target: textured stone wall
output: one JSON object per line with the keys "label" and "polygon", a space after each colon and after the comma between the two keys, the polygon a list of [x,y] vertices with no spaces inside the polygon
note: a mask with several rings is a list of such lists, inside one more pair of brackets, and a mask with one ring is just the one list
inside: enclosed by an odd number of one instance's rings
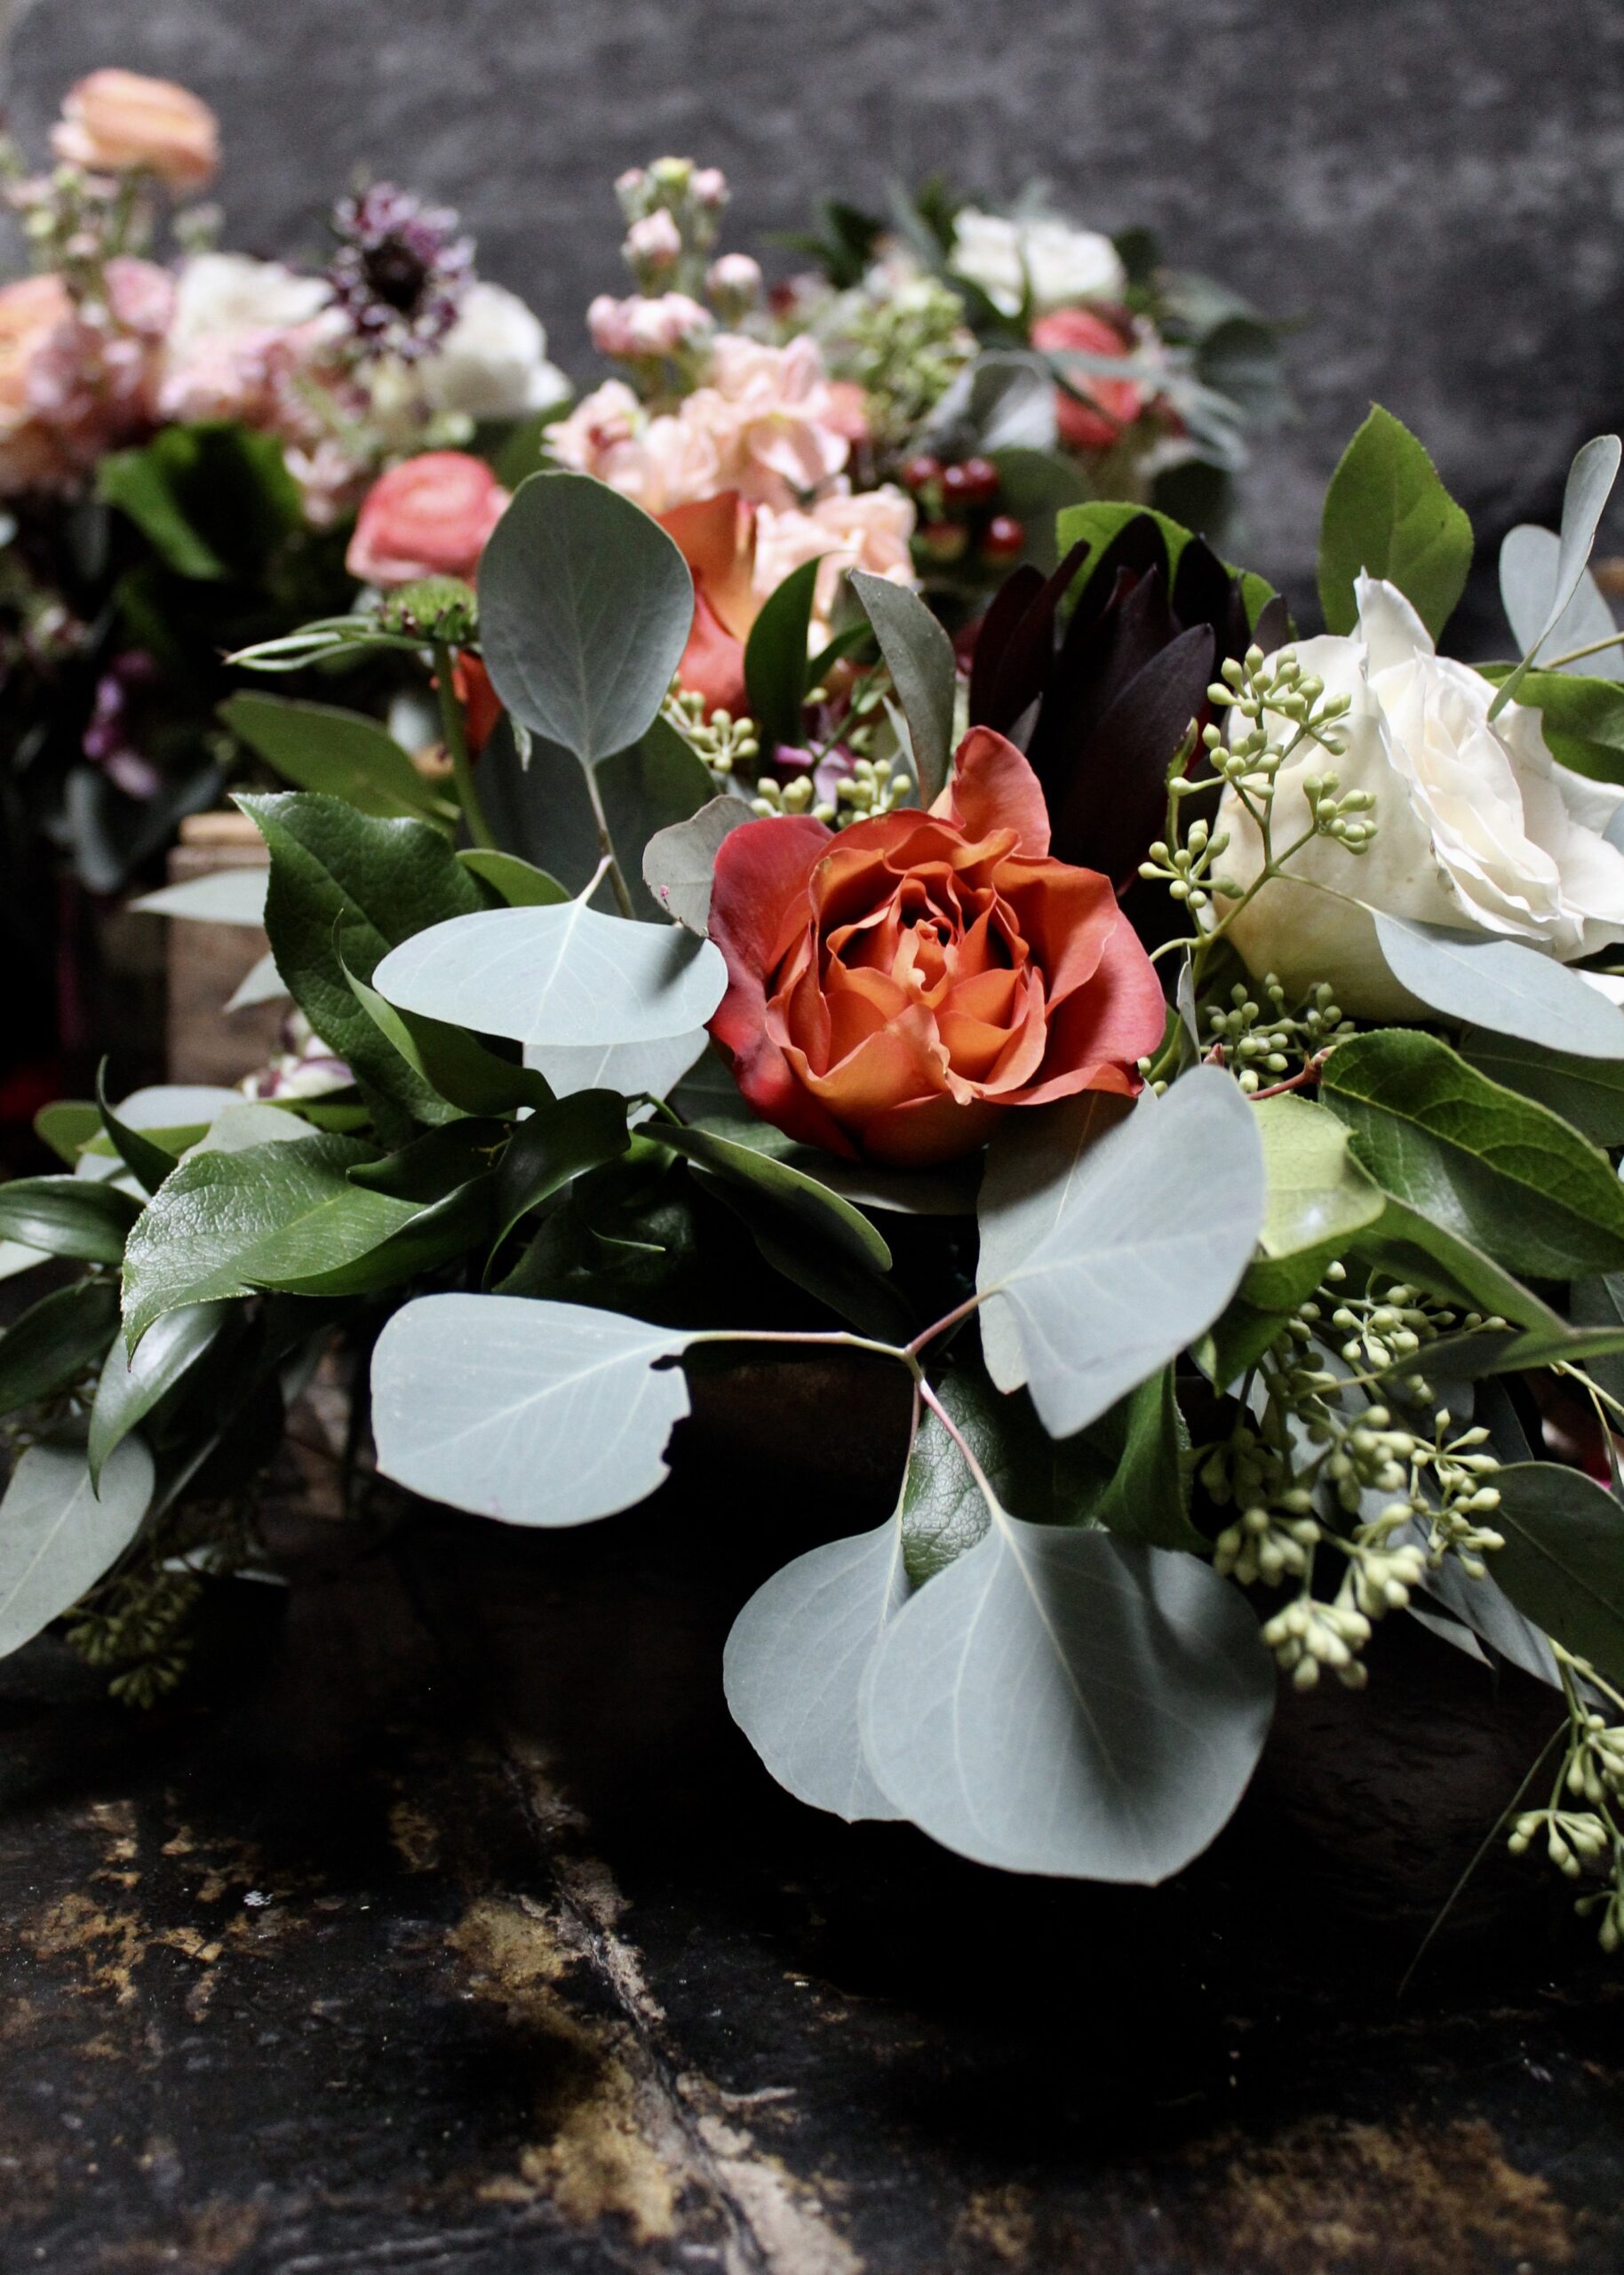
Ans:
{"label": "textured stone wall", "polygon": [[579,317],[591,291],[618,283],[611,175],[624,164],[673,148],[722,164],[734,180],[736,242],[798,224],[820,186],[878,201],[888,179],[936,168],[998,194],[1040,174],[1076,214],[1107,228],[1142,220],[1158,228],[1174,259],[1227,276],[1268,310],[1302,319],[1292,349],[1303,418],[1250,478],[1248,555],[1308,597],[1318,495],[1341,443],[1375,395],[1421,431],[1487,540],[1515,518],[1551,512],[1572,447],[1624,411],[1624,11],[1611,0],[12,0],[11,117],[25,136],[41,132],[62,84],[94,63],[115,61],[183,78],[217,105],[227,124],[229,238],[267,251],[314,246],[321,208],[355,161],[454,201],[478,232],[485,269],[526,292],[547,317],[562,361],[589,370]]}

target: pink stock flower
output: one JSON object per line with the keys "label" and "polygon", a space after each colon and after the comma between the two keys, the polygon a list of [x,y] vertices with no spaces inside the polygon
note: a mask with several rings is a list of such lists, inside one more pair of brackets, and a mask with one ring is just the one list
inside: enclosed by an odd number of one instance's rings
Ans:
{"label": "pink stock flower", "polygon": [[673,292],[651,297],[634,295],[620,301],[607,294],[595,297],[587,311],[588,328],[594,346],[601,354],[617,358],[671,357],[703,344],[715,328],[709,312],[688,295]]}
{"label": "pink stock flower", "polygon": [[845,485],[805,509],[761,507],[757,515],[754,587],[762,599],[807,559],[821,558],[824,563],[816,579],[813,611],[820,625],[827,625],[840,577],[854,567],[907,585],[914,581],[910,544],[917,515],[912,499],[888,483],[872,491],[853,495]]}
{"label": "pink stock flower", "polygon": [[43,275],[0,290],[0,491],[72,488],[105,451],[141,437],[156,421],[160,350],[173,308],[173,284],[166,271],[147,261],[121,256],[108,262],[104,272],[106,302],[76,301],[60,277]]}

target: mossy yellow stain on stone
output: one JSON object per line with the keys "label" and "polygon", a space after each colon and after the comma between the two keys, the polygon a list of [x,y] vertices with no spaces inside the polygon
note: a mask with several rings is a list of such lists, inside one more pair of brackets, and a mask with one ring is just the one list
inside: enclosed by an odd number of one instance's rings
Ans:
{"label": "mossy yellow stain on stone", "polygon": [[512,2201],[523,2190],[548,2199],[571,2224],[585,2227],[610,2215],[623,2217],[640,2243],[665,2239],[673,2234],[680,2177],[651,2141],[642,2119],[639,2083],[624,2055],[629,2035],[622,2025],[589,2021],[573,2012],[555,1986],[575,1963],[540,1908],[494,1896],[476,1901],[450,1937],[476,1996],[505,2009],[509,2024],[529,2037],[535,2055],[534,2113],[539,2137],[521,2152],[517,2175],[498,2175],[480,2191],[489,2199]]}

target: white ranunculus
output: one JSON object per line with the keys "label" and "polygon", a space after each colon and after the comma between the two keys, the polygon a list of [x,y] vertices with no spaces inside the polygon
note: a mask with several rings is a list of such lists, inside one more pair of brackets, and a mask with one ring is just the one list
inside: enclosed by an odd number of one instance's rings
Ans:
{"label": "white ranunculus", "polygon": [[538,319],[517,295],[490,282],[472,284],[462,299],[458,317],[438,350],[416,366],[416,374],[433,409],[479,419],[515,419],[561,403],[570,391],[566,377],[547,359],[545,332]]}
{"label": "white ranunculus", "polygon": [[[1318,837],[1237,917],[1230,935],[1254,974],[1273,970],[1291,992],[1328,979],[1344,1011],[1370,1018],[1406,1016],[1419,1008],[1386,968],[1367,913],[1313,886],[1317,882],[1395,916],[1516,939],[1567,962],[1624,938],[1624,858],[1603,835],[1624,802],[1624,791],[1584,778],[1556,762],[1545,743],[1539,711],[1511,701],[1490,722],[1494,687],[1469,667],[1440,656],[1411,604],[1387,580],[1357,579],[1358,621],[1352,637],[1325,635],[1296,645],[1302,670],[1351,700],[1340,758],[1309,744],[1279,775],[1271,830],[1276,849],[1287,847],[1308,825],[1304,778],[1334,771],[1341,791],[1374,794],[1375,842],[1361,858]],[[1262,871],[1262,836],[1232,790],[1224,791],[1218,826],[1232,841],[1214,866],[1227,882],[1246,887]],[[1289,738],[1291,722],[1274,716],[1264,721],[1276,740]]]}
{"label": "white ranunculus", "polygon": [[1122,262],[1110,237],[1047,217],[1012,219],[967,207],[958,213],[949,267],[981,288],[1001,311],[1013,315],[1022,306],[1025,285],[1030,282],[1035,315],[1085,300],[1119,299],[1127,283]]}
{"label": "white ranunculus", "polygon": [[330,301],[330,290],[323,277],[300,275],[279,263],[229,252],[207,252],[192,256],[183,263],[178,277],[174,315],[165,347],[171,362],[181,363],[204,344],[259,334],[283,332],[314,320]]}

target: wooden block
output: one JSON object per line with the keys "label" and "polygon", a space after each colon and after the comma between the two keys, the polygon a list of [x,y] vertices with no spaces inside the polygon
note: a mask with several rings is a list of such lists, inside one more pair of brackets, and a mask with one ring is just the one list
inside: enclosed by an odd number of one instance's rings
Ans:
{"label": "wooden block", "polygon": [[[168,1077],[171,1082],[232,1085],[278,1055],[287,1004],[285,998],[227,1013],[224,1007],[251,966],[268,951],[268,941],[260,929],[171,918],[166,921],[168,994],[166,1027]],[[263,841],[247,818],[232,811],[188,817],[181,825],[180,840],[169,857],[168,881],[176,883],[227,868],[266,867],[268,860]]]}

